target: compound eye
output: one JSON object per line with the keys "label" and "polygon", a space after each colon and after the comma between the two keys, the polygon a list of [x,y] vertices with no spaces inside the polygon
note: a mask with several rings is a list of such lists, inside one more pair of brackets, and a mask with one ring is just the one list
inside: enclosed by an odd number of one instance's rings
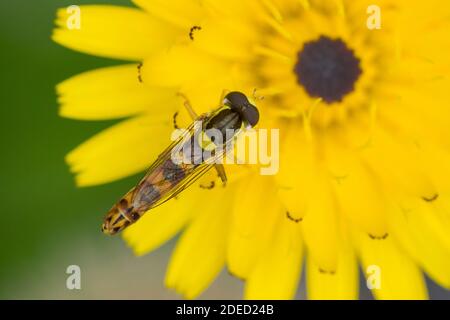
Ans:
{"label": "compound eye", "polygon": [[225,97],[225,103],[227,104],[233,109],[241,108],[249,103],[248,99],[243,93],[239,92],[229,92]]}
{"label": "compound eye", "polygon": [[239,113],[244,121],[245,121],[252,127],[256,126],[259,121],[259,111],[255,106],[250,103],[246,95],[240,92],[231,92],[225,96],[225,104],[229,106],[231,110],[233,110]]}
{"label": "compound eye", "polygon": [[254,127],[258,124],[259,120],[259,112],[257,108],[249,103],[242,109],[241,114],[242,116],[245,120],[247,122],[252,126],[250,127]]}

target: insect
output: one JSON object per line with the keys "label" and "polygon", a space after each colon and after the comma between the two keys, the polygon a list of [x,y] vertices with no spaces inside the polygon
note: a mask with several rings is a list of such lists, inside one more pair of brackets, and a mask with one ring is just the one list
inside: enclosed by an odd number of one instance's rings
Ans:
{"label": "insect", "polygon": [[[181,192],[187,188],[210,169],[214,166],[224,185],[227,179],[223,165],[217,160],[225,155],[230,146],[241,131],[255,126],[259,120],[259,111],[242,92],[230,92],[221,99],[221,104],[215,111],[198,116],[190,105],[187,99],[184,104],[194,123],[162,153],[150,167],[144,178],[110,209],[105,218],[102,227],[103,234],[115,235],[140,219],[147,211],[158,206],[175,197]],[[221,133],[223,138],[219,139],[209,134],[213,130]],[[195,152],[199,150],[208,152]],[[176,121],[174,116],[174,125]]]}

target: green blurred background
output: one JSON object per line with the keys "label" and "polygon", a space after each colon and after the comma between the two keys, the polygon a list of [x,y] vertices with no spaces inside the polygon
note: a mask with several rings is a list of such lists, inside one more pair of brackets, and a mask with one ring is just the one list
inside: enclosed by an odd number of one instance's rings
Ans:
{"label": "green blurred background", "polygon": [[[0,53],[1,149],[0,166],[1,176],[0,277],[0,299],[53,299],[160,298],[179,298],[164,288],[164,273],[174,241],[154,253],[142,258],[135,258],[119,237],[115,238],[106,237],[99,231],[104,211],[139,179],[134,177],[100,187],[77,189],[64,161],[65,154],[87,138],[109,126],[113,122],[84,122],[68,120],[58,117],[55,89],[57,83],[71,76],[87,70],[120,63],[115,61],[93,57],[72,51],[57,45],[50,40],[56,9],[74,4],[105,3],[130,6],[130,0],[65,1],[57,0],[0,0]],[[205,294],[203,298],[240,298],[242,286],[240,282],[224,274]],[[66,268],[73,264],[81,266],[82,290],[66,290]]]}
{"label": "green blurred background", "polygon": [[[166,299],[179,297],[164,288],[163,283],[165,268],[173,245],[173,241],[154,253],[142,258],[135,258],[120,238],[105,237],[100,231],[101,218],[110,205],[136,182],[137,176],[101,187],[77,189],[64,161],[65,154],[78,144],[111,124],[111,122],[81,122],[58,118],[54,85],[68,77],[87,70],[119,63],[114,61],[92,57],[65,49],[50,41],[56,8],[75,4],[96,3],[108,3],[120,5],[131,5],[128,0],[63,1],[49,0],[0,0],[0,60],[1,146],[0,169],[1,173],[0,280],[0,299],[105,299],[109,298]],[[242,297],[242,284],[224,272],[215,283],[202,297],[213,299],[237,299]],[[66,268],[73,264],[81,266],[82,290],[66,290]],[[449,293],[430,283],[433,298],[450,298]],[[370,294],[362,289],[361,298],[370,298]],[[298,293],[298,298],[304,298],[304,285]]]}

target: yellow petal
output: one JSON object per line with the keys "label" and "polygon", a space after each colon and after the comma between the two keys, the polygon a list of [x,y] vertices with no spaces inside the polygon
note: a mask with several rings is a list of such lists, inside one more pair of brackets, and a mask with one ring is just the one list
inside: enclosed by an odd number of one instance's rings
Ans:
{"label": "yellow petal", "polygon": [[427,173],[429,173],[431,178],[437,189],[441,194],[450,194],[450,179],[447,178],[450,177],[450,152],[448,149],[441,146],[430,143],[425,143],[420,145],[420,149],[418,153],[421,166],[427,169]]}
{"label": "yellow petal", "polygon": [[174,289],[188,299],[193,299],[203,292],[219,273],[225,264],[226,239],[227,239],[229,217],[228,216],[229,208],[228,204],[233,196],[233,191],[231,187],[225,188],[217,188],[211,192],[208,200],[204,206],[202,205],[201,211],[188,227],[179,240],[169,264],[166,277],[166,285],[170,288]]}
{"label": "yellow petal", "polygon": [[402,201],[407,207],[402,207],[395,205],[390,208],[389,220],[393,235],[396,239],[406,251],[428,274],[435,281],[450,290],[450,210],[449,201],[441,196],[432,203],[428,203],[424,201],[416,200]]}
{"label": "yellow petal", "polygon": [[197,47],[205,51],[223,58],[230,59],[234,61],[247,61],[253,58],[249,53],[252,52],[255,45],[253,39],[258,36],[257,32],[258,28],[253,28],[250,21],[241,19],[234,17],[224,17],[218,18],[213,16],[202,23],[200,30],[194,34],[193,44]]}
{"label": "yellow petal", "polygon": [[380,238],[385,236],[387,232],[387,228],[384,215],[385,211],[384,197],[382,193],[381,188],[377,183],[376,178],[363,164],[351,150],[335,145],[330,140],[327,146],[328,157],[327,157],[330,173],[333,179],[333,185],[336,192],[339,204],[342,212],[350,221],[358,226],[362,230],[374,237]]}
{"label": "yellow petal", "polygon": [[152,86],[160,86],[177,87],[192,82],[213,81],[220,78],[229,72],[223,62],[206,53],[189,46],[183,45],[172,46],[169,50],[160,52],[145,60],[142,69],[142,78],[145,84]]}
{"label": "yellow petal", "polygon": [[[401,80],[394,81],[388,85],[382,87],[382,90],[388,91],[390,96],[394,96],[392,100],[386,108],[379,108],[379,118],[392,125],[396,129],[395,136],[402,136],[398,133],[401,132],[405,140],[414,140],[415,143],[421,146],[431,142],[449,147],[450,129],[450,111],[446,107],[448,99],[448,89],[450,86],[450,80],[444,75],[450,73],[434,63],[430,61],[410,61],[399,71],[400,77],[405,77],[413,67],[415,79]],[[423,108],[423,105],[428,105],[432,97],[433,103],[427,108]],[[423,71],[421,75],[416,75],[420,66]],[[438,71],[433,71],[431,67],[436,68]],[[408,85],[403,85],[407,81]]]}
{"label": "yellow petal", "polygon": [[340,245],[339,224],[337,208],[332,192],[331,186],[323,177],[319,176],[313,185],[308,186],[311,190],[309,201],[310,203],[308,213],[301,223],[304,239],[309,252],[309,260],[313,260],[319,267],[322,271],[330,273],[336,272],[337,268],[339,247]]}
{"label": "yellow petal", "polygon": [[152,53],[166,48],[172,44],[177,34],[176,30],[166,23],[160,22],[141,10],[125,7],[101,5],[90,5],[86,6],[80,6],[80,29],[71,29],[68,24],[71,18],[71,13],[64,8],[58,10],[56,23],[57,27],[53,32],[52,39],[60,44],[72,49],[90,54],[111,58],[130,60],[141,60],[148,56]]}
{"label": "yellow petal", "polygon": [[263,13],[262,9],[263,9],[259,2],[252,0],[244,2],[239,0],[231,0],[224,2],[213,0],[203,0],[203,5],[208,9],[210,14],[216,18],[233,16],[241,19],[242,20],[256,20]]}
{"label": "yellow petal", "polygon": [[228,88],[237,88],[231,84],[230,79],[226,76],[218,77],[218,79],[213,79],[206,81],[195,81],[186,83],[180,88],[180,92],[184,94],[190,102],[193,107],[198,114],[209,112],[223,104],[223,101],[220,101],[224,91]]}
{"label": "yellow petal", "polygon": [[428,174],[426,168],[423,168],[418,160],[419,156],[411,146],[396,144],[383,144],[379,150],[375,145],[381,140],[377,140],[374,144],[374,148],[367,151],[367,158],[374,170],[383,180],[387,184],[392,185],[400,192],[405,192],[418,198],[432,198],[439,193]]}
{"label": "yellow petal", "polygon": [[202,19],[203,9],[199,0],[190,1],[180,0],[173,0],[169,1],[161,0],[133,0],[134,3],[154,16],[166,21],[173,25],[183,29],[185,32],[187,38],[189,34],[190,28],[195,25],[199,25]]}
{"label": "yellow petal", "polygon": [[393,237],[388,237],[383,240],[376,240],[358,231],[354,231],[354,239],[363,267],[363,271],[371,285],[380,285],[380,288],[375,288],[371,291],[377,299],[427,299],[427,290],[423,275],[416,263],[407,255],[399,247],[394,241]]}
{"label": "yellow petal", "polygon": [[111,67],[89,71],[73,77],[61,83],[57,87],[57,91],[59,96],[60,110],[60,115],[68,118],[84,120],[95,120],[112,119],[131,116],[141,113],[151,114],[162,113],[167,113],[168,117],[171,117],[169,106],[174,106],[178,101],[175,91],[171,89],[147,87],[138,81],[138,69],[136,64]]}
{"label": "yellow petal", "polygon": [[[413,141],[404,141],[398,140],[394,134],[390,134],[387,130],[380,126],[373,132],[371,137],[364,146],[359,146],[358,150],[360,157],[366,161],[374,172],[380,179],[389,192],[399,192],[406,193],[419,198],[431,198],[438,193],[435,187],[427,173],[418,160],[417,149],[413,144]],[[363,129],[354,127],[349,131],[349,135],[355,135],[364,136]]]}
{"label": "yellow petal", "polygon": [[149,211],[135,224],[124,231],[123,238],[132,249],[136,255],[141,256],[158,248],[177,234],[194,216],[195,219],[197,213],[194,206],[201,202],[203,203],[208,201],[208,197],[211,192],[210,190],[204,190],[195,185],[178,196],[177,199],[173,199],[164,204]]}
{"label": "yellow petal", "polygon": [[82,144],[68,154],[66,160],[69,165],[72,172],[76,174],[76,181],[79,186],[90,186],[114,181],[142,171],[151,165],[158,155],[171,143],[170,139],[173,126],[171,118],[164,120],[153,117],[151,118],[141,117],[136,118],[124,121],[98,134]]}
{"label": "yellow petal", "polygon": [[293,121],[289,124],[280,133],[280,139],[281,143],[280,150],[280,170],[276,177],[278,188],[278,194],[283,203],[287,208],[291,216],[296,219],[302,219],[307,214],[310,196],[310,186],[314,183],[317,172],[317,163],[314,152],[314,144],[306,139],[299,123]]}
{"label": "yellow petal", "polygon": [[[447,53],[450,43],[447,35],[450,27],[448,16],[450,13],[450,7],[448,2],[440,2],[437,0],[431,0],[431,1],[412,3],[409,1],[404,1],[401,6],[401,10],[402,14],[398,16],[399,35],[404,43],[404,51],[410,52],[415,55],[420,57],[424,57],[437,62],[450,61]],[[416,21],[409,27],[405,26],[408,21]],[[421,37],[412,37],[411,34],[421,34]],[[438,12],[435,8],[439,8]]]}
{"label": "yellow petal", "polygon": [[230,273],[242,279],[247,277],[259,258],[266,249],[272,239],[276,221],[281,218],[286,219],[286,214],[274,193],[273,180],[268,177],[262,177],[255,174],[240,182],[236,189],[236,197],[231,215],[231,224],[227,252],[227,262]]}
{"label": "yellow petal", "polygon": [[270,245],[261,256],[255,267],[251,272],[246,282],[244,295],[246,299],[291,299],[295,296],[301,272],[303,256],[303,252],[301,234],[299,226],[286,219],[282,219],[279,224]]}
{"label": "yellow petal", "polygon": [[355,254],[348,240],[342,241],[338,254],[339,256],[336,271],[335,273],[323,272],[313,259],[307,257],[306,283],[307,281],[307,295],[308,299],[316,300],[335,299],[341,300],[354,299],[358,298],[359,283],[358,266]]}

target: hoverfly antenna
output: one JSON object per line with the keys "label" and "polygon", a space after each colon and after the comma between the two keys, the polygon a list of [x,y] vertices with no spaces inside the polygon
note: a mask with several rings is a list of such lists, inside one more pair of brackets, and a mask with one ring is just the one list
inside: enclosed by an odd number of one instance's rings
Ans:
{"label": "hoverfly antenna", "polygon": [[253,92],[252,93],[253,99],[256,101],[261,101],[265,99],[265,97],[261,95],[257,95],[258,89],[259,88],[254,88]]}
{"label": "hoverfly antenna", "polygon": [[240,92],[234,91],[236,92],[231,92],[226,95],[224,100],[225,104],[229,106],[233,110],[239,113],[244,120],[253,128],[259,121],[259,112],[257,108],[252,104],[251,104],[246,95]]}

